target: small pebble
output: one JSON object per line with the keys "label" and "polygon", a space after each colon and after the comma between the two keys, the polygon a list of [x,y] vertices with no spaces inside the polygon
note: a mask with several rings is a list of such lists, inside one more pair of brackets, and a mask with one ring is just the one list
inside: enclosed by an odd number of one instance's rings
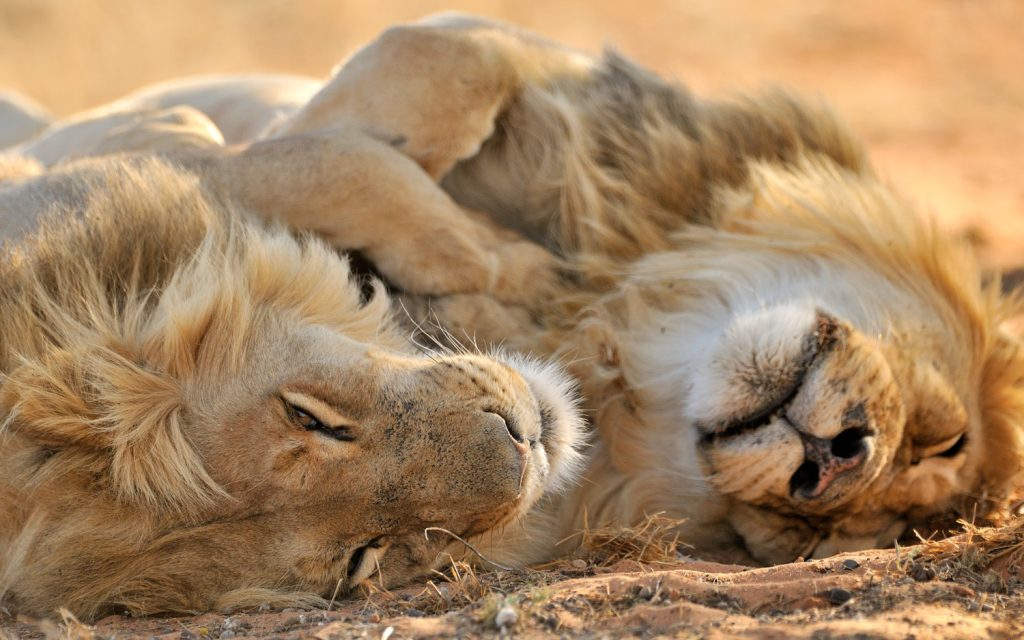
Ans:
{"label": "small pebble", "polygon": [[843,569],[850,571],[854,570],[860,567],[860,563],[853,559],[850,558],[843,560],[842,565]]}
{"label": "small pebble", "polygon": [[235,632],[229,629],[221,632],[219,636],[220,640],[230,640],[235,638]]}
{"label": "small pebble", "polygon": [[933,580],[936,576],[936,571],[933,566],[922,564],[914,564],[909,571],[911,578],[918,582],[925,582]]}
{"label": "small pebble", "polygon": [[187,629],[180,632],[180,640],[198,640],[199,636],[195,633]]}
{"label": "small pebble", "polygon": [[495,617],[495,626],[500,629],[509,626],[513,625],[517,622],[518,615],[515,609],[509,605],[505,605],[499,609]]}
{"label": "small pebble", "polygon": [[587,568],[587,563],[582,559],[573,559],[570,564],[573,568],[578,570],[582,570]]}
{"label": "small pebble", "polygon": [[831,603],[835,605],[841,605],[849,601],[853,598],[853,594],[849,590],[841,588],[834,588],[826,591],[826,596]]}

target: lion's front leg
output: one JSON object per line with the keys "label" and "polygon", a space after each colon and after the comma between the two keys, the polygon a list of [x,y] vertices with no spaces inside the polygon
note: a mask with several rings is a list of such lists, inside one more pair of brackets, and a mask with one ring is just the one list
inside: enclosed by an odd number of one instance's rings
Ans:
{"label": "lion's front leg", "polygon": [[560,261],[542,248],[496,226],[482,216],[473,216],[456,204],[410,158],[358,130],[333,130],[310,135],[268,140],[240,150],[221,151],[177,158],[210,186],[264,219],[279,220],[294,228],[316,232],[340,250],[359,250],[397,287],[420,294],[488,293],[503,301],[531,306],[539,304],[558,285]]}
{"label": "lion's front leg", "polygon": [[469,16],[443,15],[386,30],[379,38],[353,55],[311,101],[268,134],[273,137],[316,131],[339,125],[355,126],[390,144],[418,163],[436,182],[459,161],[473,156],[494,130],[496,118],[529,82],[545,82],[560,75],[586,73],[592,64],[590,58],[509,26]]}

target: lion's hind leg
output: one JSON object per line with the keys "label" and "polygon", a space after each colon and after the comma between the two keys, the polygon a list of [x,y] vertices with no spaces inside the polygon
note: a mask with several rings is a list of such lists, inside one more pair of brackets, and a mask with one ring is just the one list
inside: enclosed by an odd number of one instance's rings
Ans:
{"label": "lion's hind leg", "polygon": [[528,83],[541,83],[566,74],[579,75],[590,73],[591,58],[513,27],[470,16],[446,14],[389,29],[346,61],[322,90],[304,107],[283,122],[270,134],[275,137],[325,129],[340,125],[353,125],[388,143],[416,161],[436,181],[446,175],[457,162],[475,155],[484,141],[493,134],[497,118]]}

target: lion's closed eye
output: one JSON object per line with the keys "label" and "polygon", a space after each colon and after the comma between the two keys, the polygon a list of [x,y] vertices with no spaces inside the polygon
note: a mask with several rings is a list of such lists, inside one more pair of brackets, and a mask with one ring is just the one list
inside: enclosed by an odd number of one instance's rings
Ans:
{"label": "lion's closed eye", "polygon": [[952,458],[962,451],[967,439],[966,433],[961,433],[936,443],[924,445],[919,445],[915,447],[913,463],[917,463],[924,459],[934,457],[939,457]]}
{"label": "lion's closed eye", "polygon": [[333,439],[345,442],[353,442],[355,438],[352,427],[352,421],[343,416],[324,402],[304,394],[286,391],[281,394],[289,418],[298,426],[308,431],[315,431]]}

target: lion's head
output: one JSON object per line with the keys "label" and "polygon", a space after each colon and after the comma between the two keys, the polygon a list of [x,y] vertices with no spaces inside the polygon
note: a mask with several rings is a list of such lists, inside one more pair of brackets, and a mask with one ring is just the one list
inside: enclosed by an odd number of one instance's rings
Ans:
{"label": "lion's head", "polygon": [[3,430],[0,451],[0,588],[17,607],[43,612],[61,605],[87,617],[114,608],[143,612],[281,603],[342,593],[368,577],[390,587],[426,572],[452,540],[442,529],[465,538],[491,532],[521,516],[544,493],[564,485],[576,463],[579,425],[569,386],[559,369],[523,358],[459,354],[420,355],[391,320],[388,301],[378,285],[362,292],[343,261],[322,244],[255,227],[204,195],[193,180],[156,161],[87,162],[11,188],[44,194],[86,194],[77,220],[61,215],[37,235],[12,246],[2,277]]}
{"label": "lion's head", "polygon": [[708,547],[723,542],[723,530],[713,525],[725,523],[756,558],[769,562],[888,544],[914,524],[959,505],[962,500],[1002,499],[1021,466],[1024,363],[1016,343],[1000,329],[1014,305],[999,298],[998,283],[985,284],[970,251],[922,220],[904,201],[870,175],[853,173],[820,158],[791,165],[756,165],[748,184],[719,194],[712,225],[686,227],[675,236],[678,250],[656,253],[636,263],[620,288],[596,306],[590,319],[591,340],[615,361],[615,376],[600,378],[597,398],[603,449],[620,478],[632,515],[662,511],[689,519],[686,529],[693,541]]}

